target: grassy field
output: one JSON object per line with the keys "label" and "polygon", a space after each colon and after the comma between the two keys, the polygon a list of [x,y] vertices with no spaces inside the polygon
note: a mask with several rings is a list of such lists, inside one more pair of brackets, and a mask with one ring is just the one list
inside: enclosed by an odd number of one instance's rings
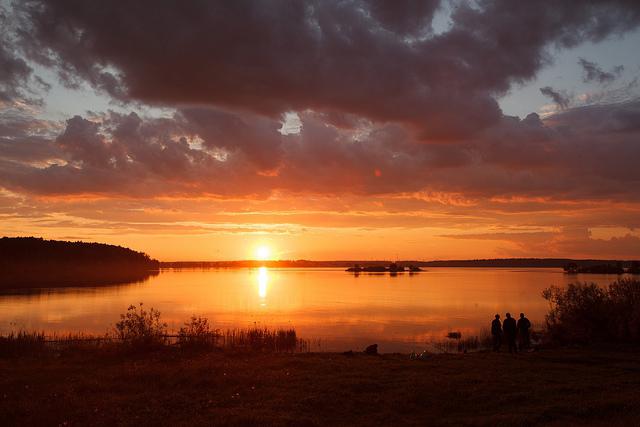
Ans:
{"label": "grassy field", "polygon": [[96,350],[75,350],[62,354],[0,359],[0,425],[271,425],[556,425],[640,425],[640,354],[631,350],[550,350],[518,355],[486,353],[435,355],[426,360],[409,360],[406,355],[350,356],[339,354],[259,354],[222,352],[186,353],[179,350],[166,349],[156,352],[134,355]]}

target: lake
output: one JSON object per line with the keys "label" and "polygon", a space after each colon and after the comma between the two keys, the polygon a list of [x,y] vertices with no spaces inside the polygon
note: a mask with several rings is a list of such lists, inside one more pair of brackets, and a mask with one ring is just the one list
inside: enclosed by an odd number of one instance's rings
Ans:
{"label": "lake", "polygon": [[542,290],[551,285],[563,286],[578,280],[607,285],[619,277],[608,275],[566,275],[559,269],[467,268],[433,268],[417,274],[361,274],[356,276],[339,269],[260,269],[179,270],[165,270],[143,282],[109,287],[47,288],[32,292],[0,295],[0,333],[21,329],[54,332],[81,332],[102,334],[114,324],[129,305],[144,302],[144,306],[158,308],[171,330],[177,330],[192,314],[206,316],[215,328],[222,329],[253,326],[294,327],[300,337],[311,340],[312,350],[334,351],[359,350],[370,343],[378,343],[380,352],[423,350],[427,342],[442,341],[447,332],[460,331],[465,336],[477,335],[483,327],[487,330],[495,313],[510,312],[516,316],[523,311],[536,327],[543,322],[549,305],[541,296]]}

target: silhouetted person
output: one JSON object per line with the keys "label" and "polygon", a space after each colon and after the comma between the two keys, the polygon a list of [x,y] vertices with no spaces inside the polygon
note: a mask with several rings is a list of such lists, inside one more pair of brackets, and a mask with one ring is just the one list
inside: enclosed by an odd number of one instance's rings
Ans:
{"label": "silhouetted person", "polygon": [[520,313],[520,318],[517,322],[517,329],[519,337],[520,343],[520,350],[529,348],[530,342],[530,332],[531,324],[529,320],[525,317],[524,313]]}
{"label": "silhouetted person", "polygon": [[510,313],[506,313],[506,318],[503,323],[503,332],[508,345],[509,353],[517,352],[516,341],[517,327],[516,320],[511,317]]}
{"label": "silhouetted person", "polygon": [[502,336],[502,328],[500,320],[500,315],[496,314],[494,319],[491,324],[491,332],[493,340],[493,351],[498,352],[501,346]]}

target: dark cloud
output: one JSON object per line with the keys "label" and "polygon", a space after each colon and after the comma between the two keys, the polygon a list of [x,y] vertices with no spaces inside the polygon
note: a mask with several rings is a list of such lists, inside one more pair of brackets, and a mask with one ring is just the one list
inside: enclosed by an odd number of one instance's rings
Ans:
{"label": "dark cloud", "polygon": [[[57,69],[69,87],[86,82],[122,101],[137,101],[173,107],[176,113],[163,119],[116,113],[71,118],[56,134],[36,131],[36,120],[27,125],[19,120],[0,121],[0,185],[14,191],[41,194],[76,194],[89,193],[157,196],[176,195],[264,196],[280,191],[300,193],[378,195],[421,191],[464,195],[469,198],[522,196],[570,200],[606,199],[639,201],[639,171],[634,162],[639,157],[638,101],[571,109],[566,95],[549,87],[540,89],[564,110],[544,120],[534,113],[522,120],[501,114],[494,97],[507,92],[513,83],[531,79],[548,60],[548,46],[570,47],[586,40],[596,41],[635,27],[640,20],[637,2],[596,1],[579,4],[568,1],[511,2],[497,0],[454,6],[449,30],[435,34],[430,26],[440,2],[318,1],[257,2],[154,1],[89,3],[77,0],[29,1],[15,5],[21,21],[21,49],[30,59]],[[297,110],[303,125],[300,134],[281,135],[282,113]],[[55,129],[55,125],[39,120],[41,127]]]}
{"label": "dark cloud", "polygon": [[586,257],[596,257],[606,253],[612,258],[635,258],[640,251],[640,237],[628,233],[622,236],[616,236],[609,239],[604,239],[594,238],[589,229],[582,227],[565,227],[560,234],[553,239],[551,244],[559,253],[579,253]]}
{"label": "dark cloud", "polygon": [[11,139],[4,137],[0,137],[0,161],[17,161],[27,163],[33,163],[42,162],[54,159],[58,159],[61,153],[50,140],[41,137],[31,136],[18,139]]}
{"label": "dark cloud", "polygon": [[113,113],[90,120],[77,116],[67,121],[66,127],[55,140],[40,138],[30,142],[5,140],[0,149],[5,150],[41,146],[39,157],[48,159],[47,164],[29,164],[16,154],[5,154],[0,169],[0,185],[13,190],[42,194],[69,194],[90,193],[158,196],[182,194],[192,196],[211,194],[226,196],[268,195],[276,191],[300,193],[377,195],[423,191],[463,194],[468,198],[507,197],[537,197],[560,200],[605,199],[634,202],[640,201],[640,171],[635,164],[640,155],[639,136],[640,101],[626,103],[575,108],[542,120],[535,114],[523,119],[508,117],[471,139],[443,144],[417,144],[412,133],[395,124],[378,125],[365,122],[346,128],[326,124],[324,115],[311,112],[302,114],[302,133],[284,136],[279,133],[281,122],[250,113],[229,113],[206,107],[183,109],[170,118],[157,119]]}
{"label": "dark cloud", "polygon": [[0,4],[0,107],[5,103],[12,101],[16,98],[22,96],[25,88],[31,75],[32,69],[16,52],[15,45],[12,34],[8,29],[10,18]]}
{"label": "dark cloud", "polygon": [[22,46],[32,59],[47,65],[55,65],[69,86],[83,80],[121,100],[169,105],[204,104],[226,109],[245,109],[274,118],[286,111],[312,109],[316,111],[358,115],[377,122],[397,122],[419,130],[420,139],[447,140],[463,137],[498,123],[502,115],[494,97],[507,92],[513,82],[529,80],[548,61],[547,46],[570,47],[584,41],[595,41],[636,27],[640,21],[640,7],[633,1],[597,1],[581,3],[562,1],[513,2],[504,0],[482,1],[474,5],[455,4],[449,30],[438,35],[429,30],[439,1],[288,1],[268,2],[246,0],[227,2],[161,0],[90,2],[79,0],[31,1],[16,5],[21,19]]}
{"label": "dark cloud", "polygon": [[568,94],[556,90],[549,86],[545,86],[547,87],[540,88],[540,92],[544,95],[550,98],[560,109],[564,110],[568,108],[571,100]]}
{"label": "dark cloud", "polygon": [[[588,227],[576,226],[564,227],[557,231],[543,232],[515,232],[507,233],[503,232],[489,233],[444,235],[444,237],[455,239],[482,240],[497,240],[511,243],[520,247],[522,256],[533,256],[530,254],[541,254],[546,257],[553,256],[583,257],[588,258],[599,257],[615,259],[634,259],[640,252],[640,237],[628,233],[622,236],[615,236],[608,239],[594,238]],[[513,257],[513,248],[508,251]]]}
{"label": "dark cloud", "polygon": [[406,34],[410,35],[418,33],[428,33],[431,29],[431,19],[440,5],[440,0],[398,0],[391,2],[384,0],[369,0],[368,2],[370,15],[377,20],[384,29],[400,34]]}
{"label": "dark cloud", "polygon": [[51,140],[60,130],[56,124],[43,120],[36,119],[27,111],[22,111],[18,109],[5,108],[0,110],[0,160],[23,162],[30,164],[38,164],[59,158],[63,155]]}
{"label": "dark cloud", "polygon": [[27,80],[30,75],[31,69],[23,60],[17,57],[9,50],[7,45],[0,38],[0,101],[10,101],[17,97],[21,94],[21,87]]}
{"label": "dark cloud", "polygon": [[265,171],[276,168],[282,153],[281,143],[283,136],[276,130],[280,127],[278,122],[270,119],[252,114],[240,115],[214,109],[190,107],[181,109],[179,115],[183,120],[182,125],[186,132],[198,136],[203,139],[203,146],[225,152],[240,152],[260,169]]}
{"label": "dark cloud", "polygon": [[624,66],[620,65],[616,66],[609,72],[602,70],[597,63],[585,60],[584,58],[579,58],[579,63],[582,67],[584,72],[583,79],[584,82],[590,82],[594,81],[602,84],[609,83],[613,82],[616,78],[618,78],[624,69]]}

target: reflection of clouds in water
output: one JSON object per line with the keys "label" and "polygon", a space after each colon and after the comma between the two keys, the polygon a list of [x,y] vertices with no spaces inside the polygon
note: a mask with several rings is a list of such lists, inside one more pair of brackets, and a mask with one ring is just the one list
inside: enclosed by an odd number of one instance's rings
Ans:
{"label": "reflection of clouds in water", "polygon": [[[265,299],[267,295],[268,275],[268,271],[266,267],[260,267],[258,274],[258,293],[261,300]],[[266,303],[262,300],[261,305],[266,305]]]}

